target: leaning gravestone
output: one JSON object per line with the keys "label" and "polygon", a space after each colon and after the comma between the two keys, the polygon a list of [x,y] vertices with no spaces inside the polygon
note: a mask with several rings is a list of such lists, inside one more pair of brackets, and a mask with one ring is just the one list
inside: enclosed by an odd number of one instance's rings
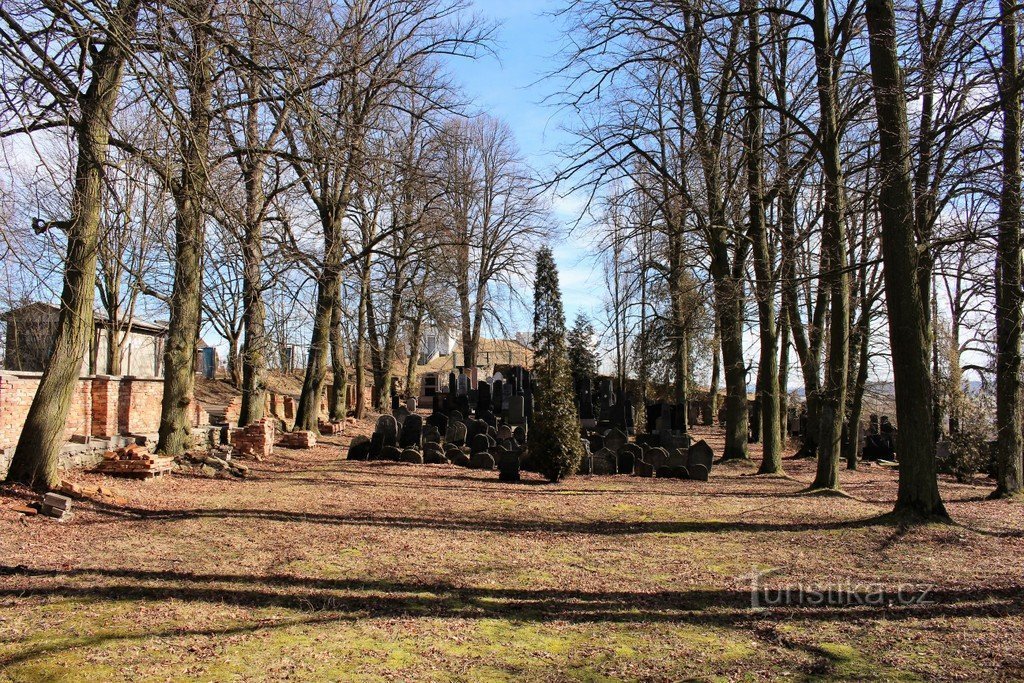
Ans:
{"label": "leaning gravestone", "polygon": [[667,463],[669,456],[666,450],[659,447],[650,448],[644,453],[643,460],[652,466],[656,470]]}
{"label": "leaning gravestone", "polygon": [[396,419],[391,415],[381,415],[376,422],[375,433],[379,433],[383,434],[383,446],[393,446],[397,444],[398,432],[398,425]]}
{"label": "leaning gravestone", "polygon": [[524,426],[516,426],[513,430],[513,438],[515,442],[521,446],[525,445],[527,440],[527,432]]}
{"label": "leaning gravestone", "polygon": [[694,467],[700,465],[705,473],[704,481],[711,470],[714,456],[711,448],[704,439],[689,447],[687,467],[691,474],[691,478],[696,478],[694,475]]}
{"label": "leaning gravestone", "polygon": [[462,446],[466,443],[467,435],[467,427],[465,423],[460,421],[453,421],[449,423],[445,438],[445,441],[456,446]]}
{"label": "leaning gravestone", "polygon": [[417,414],[413,414],[406,417],[402,428],[399,446],[402,448],[419,448],[422,437],[422,417]]}
{"label": "leaning gravestone", "polygon": [[443,434],[447,431],[449,420],[448,416],[439,412],[430,414],[426,421],[427,424],[438,429],[439,433]]}
{"label": "leaning gravestone", "polygon": [[370,454],[370,449],[371,443],[369,438],[365,436],[355,436],[352,440],[349,446],[347,457],[350,460],[364,461],[368,459]]}
{"label": "leaning gravestone", "polygon": [[610,429],[604,438],[604,448],[608,449],[617,454],[628,442],[628,437],[625,432],[618,429]]}
{"label": "leaning gravestone", "polygon": [[470,463],[470,457],[459,448],[449,447],[445,452],[445,456],[451,464],[462,467],[469,467]]}
{"label": "leaning gravestone", "polygon": [[446,464],[448,461],[445,456],[444,451],[440,443],[433,441],[425,443],[423,453],[423,461],[427,464]]}
{"label": "leaning gravestone", "polygon": [[398,462],[401,461],[402,450],[394,446],[384,446],[381,452],[381,459]]}

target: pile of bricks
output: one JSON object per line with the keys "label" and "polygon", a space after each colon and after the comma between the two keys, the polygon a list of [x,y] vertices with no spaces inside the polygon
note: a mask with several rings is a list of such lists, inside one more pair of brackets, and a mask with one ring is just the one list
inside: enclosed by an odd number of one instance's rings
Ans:
{"label": "pile of bricks", "polygon": [[340,422],[331,422],[323,420],[320,420],[318,424],[319,431],[323,435],[328,435],[341,434],[343,431],[344,423]]}
{"label": "pile of bricks", "polygon": [[95,472],[115,476],[148,479],[164,475],[170,472],[174,466],[174,458],[156,456],[148,451],[145,447],[134,444],[125,447],[104,453],[104,460],[95,468]]}
{"label": "pile of bricks", "polygon": [[45,494],[42,504],[41,512],[46,516],[59,520],[67,518],[71,515],[72,502],[69,497],[52,492]]}
{"label": "pile of bricks", "polygon": [[274,434],[275,430],[273,422],[267,418],[235,430],[231,433],[231,441],[235,454],[260,460],[268,457],[273,453]]}
{"label": "pile of bricks", "polygon": [[280,447],[295,449],[310,449],[315,447],[317,441],[316,436],[312,431],[296,431],[284,434],[278,443]]}

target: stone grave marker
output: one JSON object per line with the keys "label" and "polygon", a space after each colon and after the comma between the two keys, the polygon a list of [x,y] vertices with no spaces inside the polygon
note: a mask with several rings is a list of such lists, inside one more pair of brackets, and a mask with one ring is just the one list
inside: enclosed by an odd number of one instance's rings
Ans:
{"label": "stone grave marker", "polygon": [[465,423],[460,421],[453,421],[449,423],[445,438],[445,441],[456,446],[461,446],[465,445],[467,438],[467,427]]}
{"label": "stone grave marker", "polygon": [[350,460],[364,461],[369,459],[371,442],[368,437],[360,435],[353,438],[349,446],[347,457]]}
{"label": "stone grave marker", "polygon": [[690,470],[692,478],[697,478],[693,476],[695,465],[701,465],[706,473],[710,473],[712,467],[714,455],[710,446],[703,439],[689,448],[687,467]]}
{"label": "stone grave marker", "polygon": [[394,416],[390,415],[381,415],[376,422],[375,433],[382,433],[384,439],[383,446],[393,446],[397,444],[398,434],[398,425]]}
{"label": "stone grave marker", "polygon": [[407,448],[401,452],[401,461],[410,464],[424,464],[424,457],[417,449]]}
{"label": "stone grave marker", "polygon": [[402,429],[399,445],[402,448],[419,448],[421,443],[423,433],[422,426],[422,417],[417,414],[406,416]]}

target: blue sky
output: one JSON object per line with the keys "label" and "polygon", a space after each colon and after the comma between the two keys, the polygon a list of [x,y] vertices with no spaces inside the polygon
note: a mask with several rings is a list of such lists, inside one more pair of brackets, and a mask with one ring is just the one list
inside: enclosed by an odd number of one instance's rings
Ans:
{"label": "blue sky", "polygon": [[[478,109],[503,119],[510,125],[527,160],[533,167],[544,173],[558,161],[555,152],[571,144],[571,138],[561,129],[565,115],[544,99],[558,89],[558,80],[543,78],[558,66],[557,54],[562,45],[564,24],[560,19],[544,15],[558,6],[550,0],[474,0],[475,10],[487,19],[500,22],[495,49],[498,57],[485,57],[478,60],[453,60],[450,67]],[[594,318],[600,313],[604,290],[600,268],[591,257],[586,231],[578,230],[571,236],[565,233],[579,215],[582,201],[575,197],[554,197],[554,216],[559,230],[551,245],[558,263],[566,313],[570,323],[579,310]]]}

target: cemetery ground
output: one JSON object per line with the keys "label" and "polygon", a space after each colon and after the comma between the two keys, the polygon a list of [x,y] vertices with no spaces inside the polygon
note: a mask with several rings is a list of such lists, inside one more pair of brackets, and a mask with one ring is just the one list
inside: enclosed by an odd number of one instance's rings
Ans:
{"label": "cemetery ground", "polygon": [[[354,433],[369,433],[371,422],[305,451],[278,449],[243,480],[177,475],[145,483],[105,479],[111,496],[77,503],[72,520],[59,522],[12,512],[23,500],[15,489],[0,494],[0,681],[298,680],[850,680],[1024,679],[1024,505],[986,499],[991,483],[962,484],[943,478],[942,490],[955,523],[902,530],[878,518],[891,508],[896,492],[896,473],[875,465],[842,474],[846,496],[807,496],[802,491],[813,476],[813,462],[787,459],[788,478],[753,476],[754,464],[716,465],[709,482],[613,477],[577,477],[553,486],[529,474],[523,484],[499,484],[496,472],[378,462],[344,462],[342,447]],[[789,604],[753,608],[751,575],[761,572],[759,599]],[[817,604],[815,591],[830,587],[849,593],[833,593],[846,606]],[[699,432],[720,452],[717,432]]]}

